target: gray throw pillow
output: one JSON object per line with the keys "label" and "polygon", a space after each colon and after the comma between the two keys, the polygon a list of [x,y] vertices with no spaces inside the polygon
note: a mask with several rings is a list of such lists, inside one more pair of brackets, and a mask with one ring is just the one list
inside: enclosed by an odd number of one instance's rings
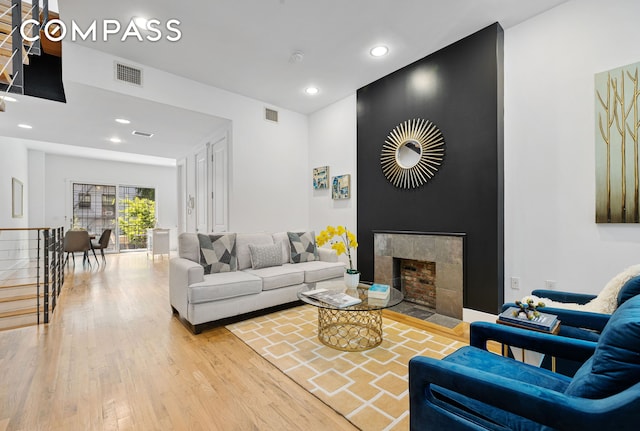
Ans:
{"label": "gray throw pillow", "polygon": [[282,265],[282,244],[280,242],[270,245],[256,245],[250,244],[248,245],[250,252],[252,267],[254,269],[264,268]]}
{"label": "gray throw pillow", "polygon": [[318,260],[318,254],[315,239],[315,233],[312,231],[308,232],[287,232],[291,248],[291,261],[294,263],[298,263]]}
{"label": "gray throw pillow", "polygon": [[210,235],[198,234],[198,238],[200,245],[200,263],[204,268],[205,274],[236,271],[237,267],[236,252],[236,234],[212,234]]}

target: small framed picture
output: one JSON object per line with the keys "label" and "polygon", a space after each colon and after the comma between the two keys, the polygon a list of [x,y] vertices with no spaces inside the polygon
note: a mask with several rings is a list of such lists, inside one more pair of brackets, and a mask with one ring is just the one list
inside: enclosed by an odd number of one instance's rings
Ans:
{"label": "small framed picture", "polygon": [[329,185],[329,166],[322,166],[313,169],[313,189],[328,189]]}
{"label": "small framed picture", "polygon": [[350,199],[350,174],[346,174],[338,176],[332,178],[332,199],[337,200],[346,199]]}
{"label": "small framed picture", "polygon": [[23,183],[19,180],[15,178],[12,178],[12,218],[23,218]]}

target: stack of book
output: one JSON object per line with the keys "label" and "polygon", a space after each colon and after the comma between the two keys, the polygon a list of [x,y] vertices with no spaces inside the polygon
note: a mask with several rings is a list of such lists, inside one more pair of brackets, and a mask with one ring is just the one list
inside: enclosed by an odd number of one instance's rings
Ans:
{"label": "stack of book", "polygon": [[390,294],[390,286],[388,285],[375,283],[371,285],[367,291],[368,298],[379,299],[383,300],[389,298]]}
{"label": "stack of book", "polygon": [[513,326],[523,327],[525,328],[532,329],[544,332],[554,333],[558,327],[560,323],[556,315],[545,313],[541,313],[536,317],[529,319],[518,314],[521,309],[514,307],[510,307],[498,316],[498,322]]}

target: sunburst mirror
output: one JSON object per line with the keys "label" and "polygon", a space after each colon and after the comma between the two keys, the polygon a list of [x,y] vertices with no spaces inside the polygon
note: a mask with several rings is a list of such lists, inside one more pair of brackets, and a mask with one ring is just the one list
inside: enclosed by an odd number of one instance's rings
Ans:
{"label": "sunburst mirror", "polygon": [[381,164],[384,175],[395,187],[409,189],[420,187],[436,174],[444,159],[444,139],[440,130],[429,120],[419,119],[405,121],[392,129],[384,143],[381,155]]}

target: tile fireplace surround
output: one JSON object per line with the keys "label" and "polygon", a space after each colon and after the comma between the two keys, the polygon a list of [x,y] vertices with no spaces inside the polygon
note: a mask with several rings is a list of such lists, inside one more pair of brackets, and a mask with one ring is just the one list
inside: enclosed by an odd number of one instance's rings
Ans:
{"label": "tile fireplace surround", "polygon": [[393,278],[400,275],[395,273],[397,266],[393,259],[408,259],[435,263],[436,269],[436,313],[462,320],[463,312],[464,267],[464,242],[465,234],[459,233],[419,232],[405,231],[374,231],[374,278],[376,282],[393,285]]}

